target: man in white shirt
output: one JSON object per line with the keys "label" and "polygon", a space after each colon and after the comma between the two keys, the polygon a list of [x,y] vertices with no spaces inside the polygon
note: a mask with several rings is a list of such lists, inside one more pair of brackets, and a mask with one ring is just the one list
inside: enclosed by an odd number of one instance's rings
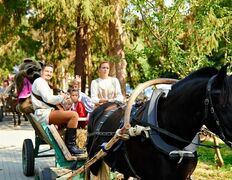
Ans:
{"label": "man in white shirt", "polygon": [[56,105],[60,104],[64,101],[69,98],[65,93],[61,93],[60,95],[54,95],[53,93],[53,89],[49,86],[49,82],[51,79],[53,75],[53,66],[48,64],[45,64],[42,68],[41,73],[41,77],[37,78],[33,83],[32,88],[32,93],[31,97],[33,106],[35,113],[34,114],[36,118],[40,123],[44,122],[48,124],[62,125],[66,123],[67,127],[65,138],[65,143],[71,154],[80,154],[84,152],[80,149],[76,147],[76,129],[78,124],[78,120],[79,116],[78,116],[77,112],[71,111],[67,111],[56,109]]}

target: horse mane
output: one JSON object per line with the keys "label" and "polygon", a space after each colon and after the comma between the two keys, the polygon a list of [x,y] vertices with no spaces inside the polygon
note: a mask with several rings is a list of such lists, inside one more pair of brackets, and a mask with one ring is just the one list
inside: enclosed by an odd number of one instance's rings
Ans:
{"label": "horse mane", "polygon": [[207,79],[218,73],[218,70],[216,68],[212,67],[204,67],[191,73],[183,79],[173,85],[173,88],[176,88],[185,83],[188,81],[195,79],[202,78],[207,78]]}

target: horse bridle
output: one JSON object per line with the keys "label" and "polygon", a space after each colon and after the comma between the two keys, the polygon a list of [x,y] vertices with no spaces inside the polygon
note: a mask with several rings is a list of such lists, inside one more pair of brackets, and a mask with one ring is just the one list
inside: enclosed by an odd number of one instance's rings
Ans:
{"label": "horse bridle", "polygon": [[211,95],[212,89],[212,85],[215,79],[216,75],[215,75],[211,77],[208,81],[206,89],[206,98],[204,99],[205,111],[204,119],[205,119],[210,116],[208,115],[211,114],[218,128],[219,132],[219,136],[225,143],[231,147],[232,147],[232,142],[228,141],[223,132],[223,129],[222,129],[220,121],[215,111]]}

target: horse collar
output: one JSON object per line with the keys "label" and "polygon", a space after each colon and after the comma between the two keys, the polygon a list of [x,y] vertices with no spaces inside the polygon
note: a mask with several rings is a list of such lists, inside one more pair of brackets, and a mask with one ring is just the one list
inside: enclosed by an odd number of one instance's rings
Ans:
{"label": "horse collar", "polygon": [[150,124],[151,129],[150,132],[150,137],[152,142],[154,146],[162,152],[168,155],[172,158],[181,157],[194,157],[194,154],[193,154],[196,150],[198,146],[194,144],[199,144],[199,135],[197,134],[192,141],[194,143],[191,143],[182,150],[174,146],[168,144],[160,137],[159,133],[161,133],[178,140],[183,141],[185,141],[183,139],[163,129],[158,126],[157,115],[157,110],[159,98],[163,96],[164,94],[163,90],[158,89],[154,91],[150,101],[147,113],[147,123]]}

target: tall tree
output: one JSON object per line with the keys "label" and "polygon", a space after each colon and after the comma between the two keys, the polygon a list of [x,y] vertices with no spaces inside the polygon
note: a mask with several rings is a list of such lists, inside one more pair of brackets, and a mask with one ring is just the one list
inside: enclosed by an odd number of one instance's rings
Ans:
{"label": "tall tree", "polygon": [[124,36],[123,29],[121,21],[122,21],[122,11],[121,7],[123,1],[114,0],[109,3],[112,5],[113,15],[110,21],[109,22],[109,55],[113,61],[112,63],[111,61],[111,70],[110,74],[113,75],[117,75],[115,76],[119,79],[121,86],[122,92],[125,96],[126,92],[126,88],[125,90],[126,84],[126,66],[127,64],[125,59],[124,46]]}
{"label": "tall tree", "polygon": [[25,0],[14,0],[16,1],[11,0],[5,1],[7,0],[3,0],[1,1],[0,2],[0,60],[1,58],[0,63],[1,68],[0,73],[1,77],[6,78],[6,77],[9,73],[13,71],[13,66],[20,64],[21,61],[22,63],[22,57],[24,57],[26,53],[22,48],[19,43],[23,41],[20,35],[22,34],[24,27],[24,18],[27,12],[27,1]]}
{"label": "tall tree", "polygon": [[35,10],[35,15],[30,17],[30,24],[34,31],[34,37],[43,43],[40,49],[37,54],[40,59],[45,60],[52,63],[56,66],[55,69],[55,77],[53,81],[55,85],[56,84],[60,87],[62,86],[61,79],[67,78],[67,74],[72,68],[73,70],[75,56],[74,56],[76,48],[75,49],[76,12],[79,1],[75,0],[65,1],[63,0],[59,1],[37,0],[31,0],[31,9]]}
{"label": "tall tree", "polygon": [[88,25],[83,19],[80,12],[81,12],[81,9],[80,4],[77,9],[77,22],[76,41],[76,49],[75,68],[75,75],[80,75],[82,78],[81,89],[84,93],[86,86],[86,77],[87,73],[86,70],[86,66],[88,62],[90,51],[89,53],[89,48],[88,43],[89,45],[88,30]]}
{"label": "tall tree", "polygon": [[[145,55],[150,67],[150,72],[152,72],[149,77],[171,76],[172,77],[183,77],[190,72],[203,66],[208,65],[215,65],[215,61],[209,61],[207,57],[213,55],[221,49],[220,45],[223,46],[221,42],[229,42],[229,34],[231,27],[231,6],[223,4],[224,0],[192,1],[193,0],[187,1],[183,0],[177,1],[172,1],[171,5],[164,4],[167,1],[154,0],[156,1],[131,0],[132,5],[130,9],[135,9],[133,16],[136,17],[139,22],[139,30],[136,32],[143,41],[144,48],[139,52]],[[224,46],[224,50],[229,51],[228,46]],[[135,28],[131,30],[135,32]]]}

